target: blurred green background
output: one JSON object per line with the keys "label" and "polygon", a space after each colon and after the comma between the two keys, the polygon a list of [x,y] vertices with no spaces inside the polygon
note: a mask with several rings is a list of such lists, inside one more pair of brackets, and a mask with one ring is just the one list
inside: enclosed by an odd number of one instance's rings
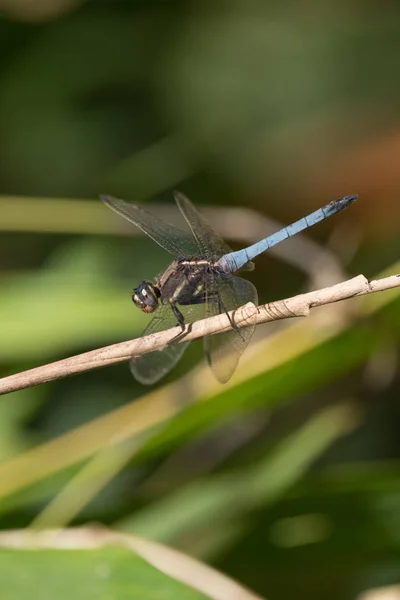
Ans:
{"label": "blurred green background", "polygon": [[[360,200],[349,210],[258,259],[251,275],[262,303],[363,274],[368,278],[399,272],[400,228],[400,6],[375,2],[239,2],[63,0],[0,0],[0,374],[4,376],[104,345],[139,336],[147,320],[131,303],[130,290],[143,278],[152,278],[168,265],[169,256],[102,205],[97,194],[108,193],[138,202],[154,203],[154,210],[172,221],[177,218],[171,190],[178,188],[188,195],[236,249],[340,196],[358,192]],[[319,309],[307,320],[262,325],[229,386],[215,385],[203,363],[201,343],[194,344],[168,378],[150,391],[133,380],[125,363],[4,396],[0,404],[0,526],[4,529],[98,521],[120,530],[162,541],[206,561],[268,598],[361,599],[366,590],[400,582],[400,512],[399,295],[395,291]]]}

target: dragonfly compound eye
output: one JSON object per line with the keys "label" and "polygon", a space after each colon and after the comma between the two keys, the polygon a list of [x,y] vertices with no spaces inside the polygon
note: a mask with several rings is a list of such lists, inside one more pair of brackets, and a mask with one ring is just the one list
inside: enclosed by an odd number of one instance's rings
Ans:
{"label": "dragonfly compound eye", "polygon": [[160,293],[158,289],[152,283],[144,281],[132,292],[132,299],[135,305],[143,311],[147,313],[153,312],[158,306]]}

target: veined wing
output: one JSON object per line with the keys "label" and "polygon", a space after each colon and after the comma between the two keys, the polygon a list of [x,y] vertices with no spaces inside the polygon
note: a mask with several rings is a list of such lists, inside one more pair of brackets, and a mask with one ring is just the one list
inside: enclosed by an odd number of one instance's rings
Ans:
{"label": "veined wing", "polygon": [[110,196],[104,195],[100,197],[101,201],[114,211],[136,225],[158,244],[170,253],[176,258],[180,258],[198,255],[199,251],[198,245],[192,234],[188,231],[182,230],[160,219],[156,216],[146,211],[140,206],[126,202],[120,199]]}
{"label": "veined wing", "polygon": [[[130,362],[130,368],[133,375],[138,382],[148,385],[154,384],[167,374],[177,363],[180,359],[190,342],[183,342],[179,343],[173,343],[160,351],[155,351],[144,355],[138,358],[133,358]],[[148,335],[162,331],[177,326],[177,321],[169,304],[163,304],[158,307],[153,318],[143,332],[142,337]],[[205,310],[205,304],[196,304],[198,305],[179,306],[179,310],[183,313],[185,319],[185,323],[192,323],[197,320],[204,318]],[[176,327],[176,335],[178,336],[181,331],[180,327]]]}
{"label": "veined wing", "polygon": [[[226,383],[234,373],[241,355],[245,350],[253,334],[255,327],[255,323],[238,331],[233,329],[222,334],[218,334],[204,338],[204,349],[207,361],[215,376],[222,383]],[[227,311],[233,310],[249,302],[253,302],[257,306],[258,300],[257,291],[252,283],[242,278],[231,275],[222,275],[209,284],[207,292],[206,313],[207,317],[220,313],[220,309]],[[215,298],[215,291],[219,297],[220,303]]]}
{"label": "veined wing", "polygon": [[188,224],[198,244],[202,255],[208,258],[219,258],[232,251],[229,247],[212,228],[199,213],[190,200],[180,192],[174,191],[175,200],[181,212]]}
{"label": "veined wing", "polygon": [[[200,214],[190,200],[180,192],[175,191],[174,196],[177,204],[181,212],[188,224],[196,240],[202,255],[211,259],[217,259],[227,255],[231,255],[232,251],[226,243],[213,229]],[[240,269],[249,271],[254,269],[254,264],[250,261],[246,261]]]}

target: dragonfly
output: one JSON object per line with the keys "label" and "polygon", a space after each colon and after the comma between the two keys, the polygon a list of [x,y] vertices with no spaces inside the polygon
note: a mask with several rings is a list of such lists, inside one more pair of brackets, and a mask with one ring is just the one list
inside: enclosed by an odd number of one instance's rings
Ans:
{"label": "dragonfly", "polygon": [[[135,225],[173,256],[173,260],[166,270],[153,280],[142,281],[132,292],[133,303],[145,313],[154,315],[142,334],[144,336],[178,326],[182,335],[187,324],[219,314],[225,314],[229,320],[231,328],[223,333],[204,337],[204,355],[216,379],[225,384],[234,373],[240,358],[249,343],[255,328],[255,321],[244,328],[238,329],[230,312],[251,301],[257,308],[258,301],[257,290],[251,282],[237,275],[237,271],[251,271],[254,267],[253,259],[270,248],[348,207],[357,199],[357,195],[348,195],[331,202],[299,220],[258,242],[238,251],[233,251],[212,228],[187,197],[179,192],[174,192],[175,201],[187,224],[188,229],[181,229],[164,221],[141,206],[107,195],[99,196],[105,205]],[[161,351],[156,351],[131,359],[130,368],[135,379],[144,384],[154,384],[169,372],[177,363],[190,342],[181,341],[169,345]]]}

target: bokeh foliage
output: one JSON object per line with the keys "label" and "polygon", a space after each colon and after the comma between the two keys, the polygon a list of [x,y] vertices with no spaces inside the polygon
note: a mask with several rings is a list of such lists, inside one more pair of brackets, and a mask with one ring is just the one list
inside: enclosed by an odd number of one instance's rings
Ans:
{"label": "bokeh foliage", "polygon": [[[152,201],[173,220],[172,188],[183,189],[199,207],[217,206],[216,222],[235,248],[256,235],[230,208],[243,206],[287,223],[334,198],[357,191],[358,205],[306,234],[317,242],[307,251],[300,241],[292,240],[292,253],[305,264],[303,271],[271,254],[260,257],[252,278],[263,302],[318,286],[316,273],[328,280],[362,272],[367,278],[399,272],[399,103],[400,9],[394,4],[344,2],[302,3],[103,1],[0,1],[0,8],[0,373],[5,375],[99,346],[140,335],[147,319],[131,305],[129,291],[140,279],[153,277],[169,264],[166,254],[106,211],[96,197],[107,192],[140,202]],[[399,296],[395,291],[317,310],[309,320],[261,326],[235,378],[224,389],[214,383],[201,361],[201,344],[194,345],[171,375],[151,391],[134,382],[124,364],[5,396],[0,405],[0,517],[2,529],[96,521],[167,543],[206,560],[268,598],[353,599],[364,590],[400,580],[399,462]],[[334,274],[322,259],[328,251]]]}

